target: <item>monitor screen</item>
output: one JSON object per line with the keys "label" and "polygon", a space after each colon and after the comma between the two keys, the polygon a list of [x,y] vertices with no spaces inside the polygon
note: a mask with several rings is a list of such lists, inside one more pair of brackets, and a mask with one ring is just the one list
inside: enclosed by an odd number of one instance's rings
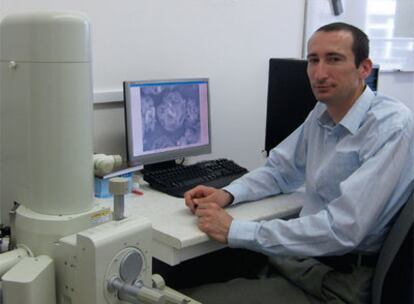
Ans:
{"label": "monitor screen", "polygon": [[123,85],[124,90],[126,134],[127,142],[127,156],[130,163],[145,165],[169,161],[189,156],[210,153],[211,149],[209,108],[209,81],[205,78],[198,79],[143,81],[125,81]]}

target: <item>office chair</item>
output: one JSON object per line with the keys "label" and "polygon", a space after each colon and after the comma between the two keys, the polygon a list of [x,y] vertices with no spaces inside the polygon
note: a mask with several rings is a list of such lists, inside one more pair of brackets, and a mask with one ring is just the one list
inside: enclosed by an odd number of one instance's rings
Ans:
{"label": "office chair", "polygon": [[413,240],[414,236],[413,232],[414,220],[414,192],[410,197],[397,216],[390,230],[380,251],[377,265],[375,271],[372,284],[372,304],[386,304],[391,303],[406,304],[410,304],[414,303],[414,296],[413,275],[414,269]]}

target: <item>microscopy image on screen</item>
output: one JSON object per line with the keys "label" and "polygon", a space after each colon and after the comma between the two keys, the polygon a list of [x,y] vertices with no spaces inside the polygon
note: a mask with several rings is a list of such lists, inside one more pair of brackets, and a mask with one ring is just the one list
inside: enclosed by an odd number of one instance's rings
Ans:
{"label": "microscopy image on screen", "polygon": [[172,147],[180,147],[198,143],[201,141],[200,126],[199,86],[195,84],[179,84],[177,85],[154,85],[141,87],[141,107],[143,138],[143,151],[157,150]]}

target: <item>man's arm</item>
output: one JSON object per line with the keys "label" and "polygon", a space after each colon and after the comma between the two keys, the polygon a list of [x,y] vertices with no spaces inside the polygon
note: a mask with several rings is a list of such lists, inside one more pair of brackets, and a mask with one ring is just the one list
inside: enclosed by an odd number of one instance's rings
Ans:
{"label": "man's arm", "polygon": [[288,193],[292,192],[303,185],[305,177],[305,170],[307,138],[306,131],[306,121],[287,138],[275,148],[271,150],[264,166],[255,169],[236,180],[229,185],[223,188],[234,195],[234,204],[241,202],[256,200],[281,193]]}
{"label": "man's arm", "polygon": [[[393,130],[386,134],[381,134],[382,145],[378,145],[366,153],[370,155],[358,169],[340,184],[341,195],[330,202],[320,212],[287,221],[281,220],[264,221],[259,223],[249,221],[233,220],[229,231],[228,240],[230,247],[240,247],[262,252],[271,255],[300,255],[313,256],[342,254],[350,251],[362,245],[367,239],[372,238],[367,245],[371,245],[379,242],[387,224],[405,201],[413,180],[413,152],[412,147],[413,135],[412,124],[399,130]],[[408,165],[411,170],[406,177],[401,174]]]}

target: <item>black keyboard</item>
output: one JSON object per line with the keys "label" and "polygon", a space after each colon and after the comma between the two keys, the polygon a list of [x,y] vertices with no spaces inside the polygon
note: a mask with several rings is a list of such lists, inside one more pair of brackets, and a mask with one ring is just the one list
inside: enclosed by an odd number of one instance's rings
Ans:
{"label": "black keyboard", "polygon": [[163,169],[151,170],[143,170],[143,177],[145,181],[149,183],[152,188],[176,197],[183,197],[186,191],[200,184],[218,188],[224,187],[247,172],[246,169],[227,159],[218,159],[199,162],[191,165],[179,165],[172,167]]}

